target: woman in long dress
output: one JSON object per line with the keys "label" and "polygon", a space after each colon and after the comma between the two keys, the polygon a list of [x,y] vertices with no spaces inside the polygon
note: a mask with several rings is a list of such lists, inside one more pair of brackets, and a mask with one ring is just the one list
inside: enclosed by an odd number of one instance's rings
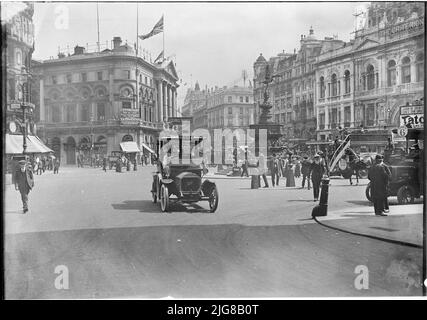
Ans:
{"label": "woman in long dress", "polygon": [[293,168],[294,167],[292,161],[292,154],[289,154],[289,159],[287,164],[286,177],[286,187],[295,187],[294,171]]}

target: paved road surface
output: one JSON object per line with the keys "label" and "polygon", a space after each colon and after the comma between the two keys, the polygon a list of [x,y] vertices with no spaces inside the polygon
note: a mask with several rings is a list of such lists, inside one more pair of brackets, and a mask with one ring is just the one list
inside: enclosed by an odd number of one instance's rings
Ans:
{"label": "paved road surface", "polygon": [[[326,229],[309,219],[314,205],[311,191],[284,188],[249,190],[250,180],[216,179],[220,194],[220,204],[217,212],[212,214],[207,211],[207,202],[194,207],[173,206],[173,213],[161,213],[158,205],[151,204],[150,168],[119,174],[112,171],[105,173],[98,169],[63,168],[58,176],[48,173],[36,178],[36,189],[30,195],[30,212],[26,215],[21,214],[18,193],[10,188],[6,189],[6,240],[5,244],[6,298],[99,298],[122,297],[143,298],[180,297],[248,297],[420,295],[421,250],[368,239]],[[332,179],[330,193],[330,211],[368,203],[364,197],[364,186],[348,186],[348,181]],[[67,266],[70,277],[69,290],[56,290],[54,268],[59,265]],[[369,272],[369,290],[357,290],[354,285],[355,269],[359,265],[367,265]]]}

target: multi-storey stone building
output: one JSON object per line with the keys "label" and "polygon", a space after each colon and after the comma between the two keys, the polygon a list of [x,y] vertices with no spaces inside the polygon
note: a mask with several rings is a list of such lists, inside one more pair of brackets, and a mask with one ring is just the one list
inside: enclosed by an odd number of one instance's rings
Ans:
{"label": "multi-storey stone building", "polygon": [[197,81],[194,89],[188,89],[184,100],[184,104],[181,109],[182,116],[187,117],[192,117],[192,124],[194,129],[201,128],[207,128],[207,115],[206,111],[207,97],[208,92],[206,88],[206,90],[200,90],[200,86]]}
{"label": "multi-storey stone building", "polygon": [[[5,116],[6,132],[14,137],[21,134],[20,138],[22,142],[23,127],[23,122],[21,107],[21,103],[33,103],[33,98],[31,94],[32,76],[31,64],[32,54],[34,50],[34,26],[32,20],[34,9],[34,4],[28,2],[4,3],[2,15],[6,18],[2,21],[2,42],[8,45],[2,46],[2,60],[5,62],[6,68],[2,69],[2,99],[3,103],[2,108]],[[26,126],[28,135],[36,135],[36,127],[34,124],[34,112],[30,112],[26,114],[29,121]]]}
{"label": "multi-storey stone building", "polygon": [[415,2],[395,3],[388,2],[380,3],[373,2],[366,13],[366,23],[361,29],[356,31],[354,40],[343,44],[340,48],[321,54],[318,58],[316,69],[317,88],[316,93],[316,99],[318,123],[318,140],[324,140],[333,139],[337,133],[337,129],[360,130],[364,132],[370,132],[371,141],[358,141],[353,139],[352,144],[361,147],[366,150],[379,151],[383,148],[391,129],[399,127],[400,107],[418,100],[424,99],[424,74],[425,64],[424,43],[425,39],[424,16],[424,4]]}
{"label": "multi-storey stone building", "polygon": [[201,128],[205,128],[211,130],[220,128],[239,129],[248,129],[250,125],[255,123],[254,105],[253,98],[253,91],[252,87],[243,87],[239,86],[227,87],[225,86],[221,88],[216,87],[211,89],[200,90],[199,84],[196,82],[195,90],[188,90],[183,109],[183,116],[191,116],[193,120],[192,123],[194,129]]}
{"label": "multi-storey stone building", "polygon": [[253,89],[250,87],[244,87],[235,86],[231,87],[223,87],[210,92],[207,97],[207,107],[206,111],[207,115],[207,128],[210,129],[222,128],[237,129],[248,129],[250,124],[254,124],[254,114]]}
{"label": "multi-storey stone building", "polygon": [[176,117],[177,85],[178,78],[173,61],[153,64],[136,55],[132,47],[122,43],[120,37],[114,37],[112,49],[89,53],[82,47],[76,46],[72,55],[59,54],[57,59],[46,60],[35,66],[35,72],[39,74],[40,117],[39,128],[41,135],[49,145],[66,164],[75,164],[78,152],[86,156],[103,155],[120,150],[120,143],[126,141],[134,141],[140,150],[154,148],[158,133],[164,126],[169,117]]}
{"label": "multi-storey stone building", "polygon": [[300,144],[304,145],[308,140],[315,140],[316,136],[316,114],[314,104],[315,86],[316,88],[315,67],[316,59],[323,51],[338,47],[342,41],[329,37],[320,40],[315,37],[313,28],[310,28],[308,36],[301,35],[300,44],[300,49],[292,54],[281,53],[274,57],[270,58],[268,62],[261,54],[254,65],[254,97],[258,115],[259,113],[259,105],[263,100],[263,96],[264,86],[262,82],[265,76],[265,69],[267,64],[274,80],[269,87],[269,97],[273,107],[271,111],[274,122],[282,125],[281,128],[284,140],[290,142],[291,145],[296,144]]}

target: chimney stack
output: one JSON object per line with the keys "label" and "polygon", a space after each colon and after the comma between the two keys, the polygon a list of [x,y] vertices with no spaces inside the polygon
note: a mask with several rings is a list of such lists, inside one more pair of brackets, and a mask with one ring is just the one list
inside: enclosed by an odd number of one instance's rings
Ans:
{"label": "chimney stack", "polygon": [[122,42],[121,37],[114,37],[113,40],[113,49],[114,49],[118,48],[121,44]]}
{"label": "chimney stack", "polygon": [[85,52],[85,48],[77,45],[76,47],[75,45],[74,51],[74,55],[78,55],[86,53]]}

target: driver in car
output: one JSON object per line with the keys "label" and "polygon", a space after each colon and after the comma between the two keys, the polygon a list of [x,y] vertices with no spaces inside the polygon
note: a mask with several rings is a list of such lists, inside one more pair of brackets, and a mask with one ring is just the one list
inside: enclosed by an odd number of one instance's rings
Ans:
{"label": "driver in car", "polygon": [[170,165],[172,161],[171,150],[170,148],[165,155],[164,155],[162,163],[163,169],[165,173],[166,176],[169,176],[170,170]]}

